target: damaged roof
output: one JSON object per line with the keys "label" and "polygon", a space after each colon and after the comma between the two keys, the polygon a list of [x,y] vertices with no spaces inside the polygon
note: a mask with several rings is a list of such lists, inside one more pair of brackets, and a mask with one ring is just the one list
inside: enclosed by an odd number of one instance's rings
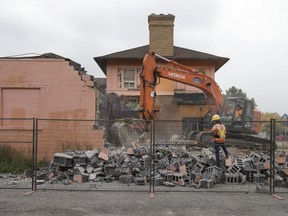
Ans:
{"label": "damaged roof", "polygon": [[68,58],[58,55],[54,53],[49,52],[49,53],[38,54],[36,53],[31,53],[16,55],[4,57],[0,57],[0,59],[64,59],[64,60],[69,62],[69,65],[73,66],[75,70],[84,72],[84,73],[88,72],[83,68],[81,68],[81,64],[78,63]]}
{"label": "damaged roof", "polygon": [[[222,67],[228,60],[229,62],[229,58],[217,56],[206,53],[188,49],[180,47],[174,46],[174,55],[172,56],[163,56],[176,61],[187,60],[193,60],[209,62],[213,63],[215,66],[215,71],[216,71]],[[138,47],[118,52],[102,56],[94,57],[94,59],[104,73],[105,74],[106,74],[107,62],[109,60],[142,60],[145,55],[149,52],[149,45],[145,45],[145,46]]]}

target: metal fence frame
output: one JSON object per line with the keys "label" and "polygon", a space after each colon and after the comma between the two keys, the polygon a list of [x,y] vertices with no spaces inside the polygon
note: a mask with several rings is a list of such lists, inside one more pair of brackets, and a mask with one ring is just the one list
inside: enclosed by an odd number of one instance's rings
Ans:
{"label": "metal fence frame", "polygon": [[[151,160],[149,171],[149,176],[150,180],[148,184],[144,187],[138,188],[129,186],[128,188],[122,188],[122,186],[113,187],[107,190],[113,190],[121,191],[125,190],[134,191],[148,191],[152,197],[156,191],[192,191],[189,189],[165,189],[160,189],[155,186],[155,148],[159,145],[158,140],[155,139],[157,133],[157,129],[155,125],[156,121],[152,121],[150,125],[150,129],[149,140],[150,138],[149,148],[150,152],[149,153]],[[40,126],[41,122],[46,121],[58,121],[54,119],[37,119],[0,119],[0,122],[11,120],[16,121],[31,121],[31,142],[32,164],[31,168],[33,172],[33,175],[31,179],[31,190],[37,190],[43,188],[38,186],[37,175],[38,175],[39,145],[40,131],[43,129]],[[275,167],[276,141],[276,126],[274,126],[280,122],[272,118],[268,123],[270,127],[270,143],[269,147],[270,151],[270,169],[269,188],[267,193],[271,194],[275,194],[275,192],[288,192],[288,190],[283,190],[279,189],[275,190],[275,169],[278,167]],[[49,189],[64,190],[87,190],[80,187],[79,188],[67,187],[53,187]],[[60,121],[85,122],[94,123],[95,126],[97,121],[93,120],[57,120]],[[89,190],[106,190],[108,189],[99,187],[99,185],[95,184],[91,184]],[[20,188],[16,186],[4,186],[0,184],[0,188]],[[101,120],[103,125],[110,125],[105,120]],[[227,192],[232,190],[221,190],[216,192]],[[234,192],[243,192],[240,187],[239,191],[231,191]],[[206,191],[208,190],[191,190],[193,191]],[[3,129],[0,129],[0,133],[4,131]]]}
{"label": "metal fence frame", "polygon": [[[2,178],[0,179],[3,184],[0,184],[0,188],[9,188],[13,189],[22,188],[30,188],[33,190],[35,187],[35,180],[36,182],[35,173],[36,175],[35,168],[35,143],[36,145],[35,138],[36,138],[35,133],[35,118],[0,118],[0,146],[2,151],[2,147],[8,146],[9,150],[17,154],[13,156],[20,158],[25,154],[31,154],[31,161],[29,170],[22,176],[29,175],[29,179],[25,180],[19,182],[15,174],[13,173],[9,173],[4,176],[2,172]],[[5,182],[5,177],[7,177],[9,182]],[[16,163],[22,163],[20,161]],[[10,155],[6,155],[7,157]]]}

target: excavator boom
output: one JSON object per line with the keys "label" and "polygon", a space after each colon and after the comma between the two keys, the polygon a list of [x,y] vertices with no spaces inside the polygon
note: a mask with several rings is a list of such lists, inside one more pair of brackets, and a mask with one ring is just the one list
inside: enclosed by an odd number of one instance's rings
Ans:
{"label": "excavator boom", "polygon": [[[237,143],[237,145],[245,145],[252,141],[256,147],[267,146],[267,140],[259,138],[253,135],[258,134],[260,127],[260,122],[261,114],[259,110],[254,109],[254,105],[253,101],[243,98],[228,98],[225,100],[218,85],[215,80],[204,73],[197,72],[191,68],[172,60],[167,59],[152,52],[146,54],[143,60],[143,67],[140,76],[140,109],[141,119],[144,120],[144,125],[143,123],[135,125],[131,124],[122,124],[126,129],[122,131],[132,131],[130,136],[124,135],[123,137],[131,137],[136,134],[136,141],[139,134],[142,136],[143,131],[147,131],[151,121],[156,120],[161,107],[155,105],[156,89],[157,84],[159,84],[159,79],[163,78],[194,87],[203,91],[206,96],[204,104],[214,106],[214,113],[221,115],[222,122],[226,125],[228,138],[225,141],[232,143]],[[203,131],[192,131],[187,134],[188,139],[192,140],[196,140],[198,144],[209,145],[211,138],[211,134],[208,129]],[[116,141],[121,144],[119,136],[120,132],[117,125],[111,129],[115,130],[114,132]],[[160,66],[156,64],[156,57],[166,62]],[[241,108],[242,114],[236,115],[236,110]]]}
{"label": "excavator boom", "polygon": [[[210,105],[212,104],[216,107],[216,112],[220,114],[224,101],[220,88],[214,79],[210,77],[203,73],[198,72],[189,67],[186,66],[172,60],[167,59],[161,56],[154,53],[149,53],[145,55],[143,61],[143,65],[142,72],[140,75],[141,80],[140,99],[140,111],[142,115],[142,119],[147,120],[154,120],[156,116],[159,111],[159,107],[155,107],[155,100],[157,80],[160,78],[163,78],[192,86],[197,88],[203,91],[207,97],[206,100],[206,104]],[[168,63],[168,66],[163,67],[157,66],[155,56],[163,60]]]}

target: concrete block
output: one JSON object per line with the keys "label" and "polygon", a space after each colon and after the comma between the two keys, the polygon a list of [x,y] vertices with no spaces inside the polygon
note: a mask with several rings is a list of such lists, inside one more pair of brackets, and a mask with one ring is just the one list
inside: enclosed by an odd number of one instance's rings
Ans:
{"label": "concrete block", "polygon": [[73,157],[73,166],[76,166],[74,165],[79,164],[81,166],[86,166],[87,164],[87,159],[86,155],[76,155],[74,156]]}
{"label": "concrete block", "polygon": [[88,165],[86,168],[86,172],[89,174],[93,172],[94,168],[92,166]]}
{"label": "concrete block", "polygon": [[38,180],[48,180],[48,178],[47,173],[41,173],[37,175],[36,178]]}
{"label": "concrete block", "polygon": [[97,175],[97,173],[90,173],[88,179],[88,181],[94,181],[96,179]]}
{"label": "concrete block", "polygon": [[131,170],[130,167],[121,167],[121,173],[124,174],[131,174]]}
{"label": "concrete block", "polygon": [[161,160],[163,157],[164,159],[164,157],[163,153],[159,152],[156,152],[155,155],[155,160]]}
{"label": "concrete block", "polygon": [[184,175],[187,175],[187,170],[186,165],[183,165],[179,167],[179,172]]}
{"label": "concrete block", "polygon": [[245,184],[247,180],[247,176],[240,172],[239,175],[238,182],[242,184]]}
{"label": "concrete block", "polygon": [[287,188],[288,188],[288,180],[286,180],[285,184],[284,182],[284,187]]}
{"label": "concrete block", "polygon": [[280,176],[284,178],[284,177],[288,177],[288,168],[284,168],[279,172]]}
{"label": "concrete block", "polygon": [[249,159],[243,159],[243,170],[246,171],[252,171],[253,170],[252,166],[252,162],[251,159],[247,158]]}
{"label": "concrete block", "polygon": [[198,160],[199,162],[203,164],[208,165],[208,160],[210,159],[206,156],[200,156]]}
{"label": "concrete block", "polygon": [[210,179],[201,179],[199,182],[199,188],[204,188],[208,189],[213,187],[215,183],[214,180]]}
{"label": "concrete block", "polygon": [[124,184],[128,184],[132,183],[133,180],[133,176],[131,175],[122,175],[120,176],[119,177],[119,182]]}
{"label": "concrete block", "polygon": [[45,183],[45,180],[36,180],[36,184],[39,185],[41,185]]}
{"label": "concrete block", "polygon": [[164,181],[163,177],[155,177],[154,184],[156,186],[164,185],[163,184]]}
{"label": "concrete block", "polygon": [[142,161],[141,166],[144,167],[150,167],[150,157],[147,155],[143,155],[142,157]]}
{"label": "concrete block", "polygon": [[108,165],[104,165],[104,174],[106,175],[113,176],[114,175],[116,166],[112,164],[106,164]]}
{"label": "concrete block", "polygon": [[145,185],[147,182],[146,177],[135,177],[135,180],[134,181],[136,185]]}
{"label": "concrete block", "polygon": [[106,161],[110,160],[109,159],[109,158],[108,154],[104,153],[105,152],[100,152],[98,157],[103,160]]}
{"label": "concrete block", "polygon": [[165,181],[169,182],[173,182],[174,180],[174,174],[170,172],[168,172],[166,176],[166,177]]}
{"label": "concrete block", "polygon": [[270,162],[268,161],[269,162],[264,162],[264,169],[270,169]]}
{"label": "concrete block", "polygon": [[187,164],[191,162],[193,160],[191,158],[187,152],[183,153],[180,155],[181,162],[184,164]]}
{"label": "concrete block", "polygon": [[223,174],[224,174],[224,170],[216,166],[211,167],[213,168],[212,171],[211,175],[211,179],[212,179],[217,183],[223,182],[222,181],[224,177]]}
{"label": "concrete block", "polygon": [[276,160],[275,161],[280,165],[287,163],[286,162],[285,157],[278,157],[274,159]]}
{"label": "concrete block", "polygon": [[77,164],[76,167],[75,165],[73,171],[74,175],[79,174],[84,174],[85,172],[85,168],[80,166],[80,165]]}
{"label": "concrete block", "polygon": [[172,160],[170,164],[168,165],[167,170],[175,172],[179,172],[179,170],[180,164],[178,160]]}
{"label": "concrete block", "polygon": [[142,146],[138,148],[137,148],[134,153],[136,157],[141,157],[147,154],[148,154],[148,153],[147,149],[143,146]]}
{"label": "concrete block", "polygon": [[249,172],[247,176],[247,180],[250,182],[254,182],[255,178],[254,180],[254,175],[259,173],[257,172],[259,171],[253,171]]}
{"label": "concrete block", "polygon": [[253,152],[252,152],[249,157],[251,158],[251,159],[254,163],[259,161],[261,157],[259,157],[261,156],[257,154]]}
{"label": "concrete block", "polygon": [[117,164],[122,165],[124,163],[125,159],[125,158],[123,154],[119,154],[117,157]]}
{"label": "concrete block", "polygon": [[243,159],[239,158],[236,158],[235,162],[239,168],[240,167],[243,168],[244,166],[244,164]]}
{"label": "concrete block", "polygon": [[275,178],[275,187],[283,187],[284,185],[284,184],[283,180]]}
{"label": "concrete block", "polygon": [[193,167],[195,171],[199,173],[203,173],[205,171],[206,165],[202,164],[201,162],[197,161],[195,165]]}
{"label": "concrete block", "polygon": [[174,183],[175,183],[181,186],[184,186],[185,184],[184,179],[184,175],[181,173],[173,173],[173,179],[174,177],[173,182]]}
{"label": "concrete block", "polygon": [[73,167],[73,157],[64,153],[55,153],[54,156],[53,161],[53,165],[60,167]]}
{"label": "concrete block", "polygon": [[255,183],[264,184],[265,182],[265,175],[261,174],[254,174],[253,178],[254,182]]}
{"label": "concrete block", "polygon": [[91,150],[85,151],[85,156],[86,154],[87,158],[91,159],[92,158],[95,156],[98,156],[100,150],[98,149],[94,149],[96,150]]}
{"label": "concrete block", "polygon": [[233,164],[229,167],[227,168],[226,172],[229,173],[234,174],[240,172],[241,168],[235,163]]}
{"label": "concrete block", "polygon": [[209,179],[213,179],[216,182],[221,182],[224,170],[222,168],[215,166],[210,166],[212,167],[207,167],[203,175],[203,178]]}
{"label": "concrete block", "polygon": [[256,162],[252,165],[252,169],[255,170],[259,170],[257,171],[264,170],[264,163],[259,161],[260,162]]}
{"label": "concrete block", "polygon": [[32,169],[25,169],[24,173],[23,174],[24,179],[25,178],[30,177],[31,179],[34,175],[34,170]]}
{"label": "concrete block", "polygon": [[84,183],[89,181],[89,175],[85,175],[77,174],[79,175],[74,175],[73,177],[73,181],[79,183]]}
{"label": "concrete block", "polygon": [[168,164],[166,159],[164,158],[160,160],[159,160],[157,164],[157,167],[160,169],[165,169],[166,168]]}
{"label": "concrete block", "polygon": [[211,158],[210,156],[207,162],[208,166],[214,166],[216,162],[215,158],[211,156]]}
{"label": "concrete block", "polygon": [[184,186],[190,186],[191,185],[191,181],[190,178],[189,178],[186,176],[185,175],[183,179],[184,181]]}
{"label": "concrete block", "polygon": [[169,187],[175,187],[175,184],[171,182],[168,182],[164,181],[163,184],[164,186]]}
{"label": "concrete block", "polygon": [[[225,166],[228,167],[232,166],[233,164],[233,162],[231,158],[229,158],[225,160]],[[237,163],[236,165],[238,166]]]}
{"label": "concrete block", "polygon": [[225,173],[225,182],[228,183],[238,183],[239,179],[238,181],[239,175],[238,173]]}
{"label": "concrete block", "polygon": [[133,148],[128,148],[127,151],[127,155],[131,155],[129,156],[134,155],[134,151]]}
{"label": "concrete block", "polygon": [[197,185],[202,178],[203,180],[203,176],[201,175],[196,175],[194,181]]}

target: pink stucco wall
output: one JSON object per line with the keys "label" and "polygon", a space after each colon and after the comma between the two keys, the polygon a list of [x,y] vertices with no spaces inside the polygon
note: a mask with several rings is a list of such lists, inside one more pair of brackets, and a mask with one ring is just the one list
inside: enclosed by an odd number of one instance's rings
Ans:
{"label": "pink stucco wall", "polygon": [[[31,153],[31,147],[25,137],[31,137],[31,126],[21,124],[21,120],[13,120],[16,118],[38,118],[47,120],[40,121],[38,129],[38,160],[45,159],[52,160],[54,153],[61,151],[65,151],[65,147],[74,149],[90,147],[90,149],[101,148],[104,146],[103,135],[103,129],[96,129],[92,126],[95,124],[95,90],[88,74],[79,75],[77,70],[64,59],[0,59],[0,118],[14,118],[10,120],[5,119],[0,121],[0,141],[6,143],[19,150],[24,148]],[[93,120],[91,121],[68,121],[60,122],[50,119],[73,120]],[[26,135],[23,135],[24,131]]]}
{"label": "pink stucco wall", "polygon": [[[140,96],[140,89],[130,90],[123,88],[120,87],[120,83],[118,70],[122,68],[132,67],[136,68],[141,69],[141,63],[136,64],[130,63],[132,62],[128,60],[126,62],[122,61],[120,65],[119,62],[112,62],[108,61],[107,70],[107,89],[106,89],[108,93],[113,92],[119,95],[134,96]],[[162,78],[159,84],[156,89],[157,91],[157,95],[174,95],[174,92],[178,90],[190,92],[197,93],[202,91],[192,86],[187,85],[179,83]],[[187,65],[196,70],[200,68],[205,71],[205,73],[209,76],[213,78],[215,78],[215,67],[210,65],[205,65],[201,64],[191,65],[191,63],[187,62],[186,61]],[[137,82],[140,82],[140,80],[137,76]]]}
{"label": "pink stucco wall", "polygon": [[1,87],[0,96],[1,100],[0,105],[1,113],[1,117],[11,118],[16,117],[28,118],[35,117],[42,118],[87,119],[94,119],[95,115],[95,90],[84,81],[81,81],[81,76],[79,76],[77,71],[74,70],[72,66],[69,66],[69,62],[62,59],[54,59],[42,60],[38,59],[28,60],[22,59],[24,60],[0,60],[0,81]]}

